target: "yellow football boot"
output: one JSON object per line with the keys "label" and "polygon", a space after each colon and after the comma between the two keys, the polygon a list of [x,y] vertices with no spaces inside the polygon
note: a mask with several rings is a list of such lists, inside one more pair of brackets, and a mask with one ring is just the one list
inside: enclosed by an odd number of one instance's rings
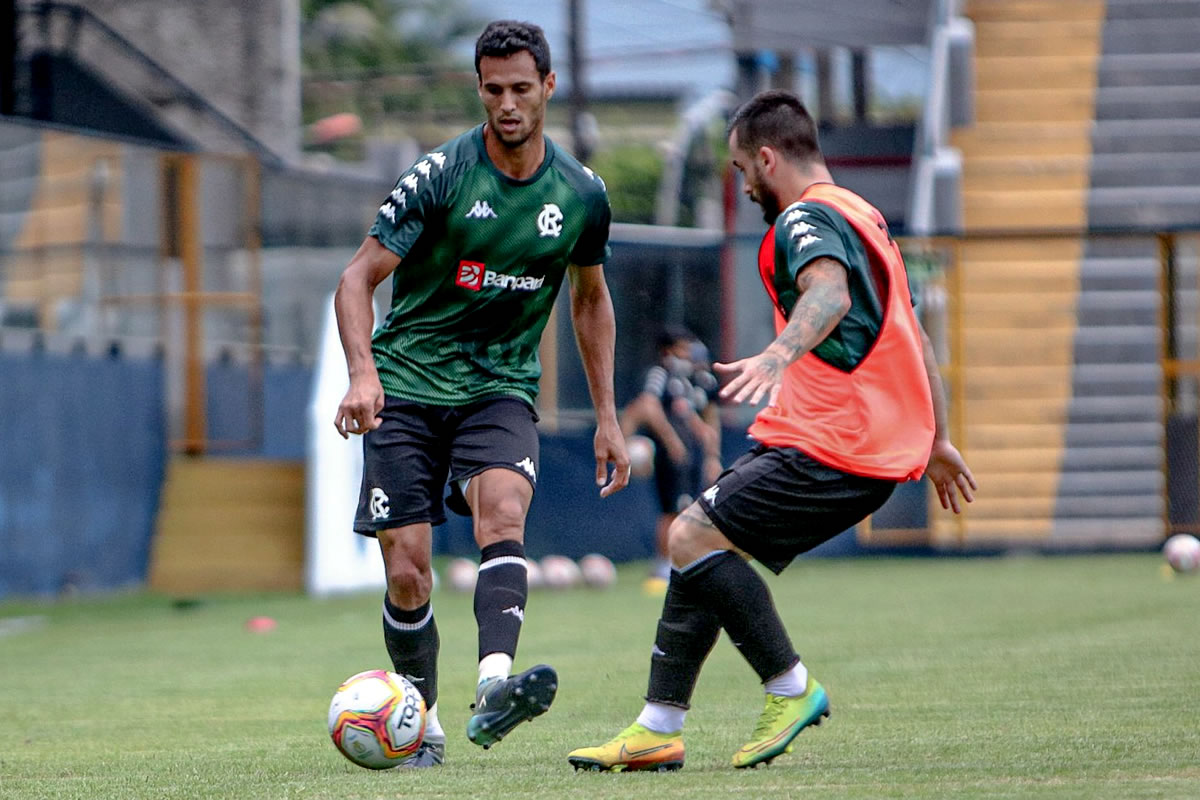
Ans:
{"label": "yellow football boot", "polygon": [[793,739],[805,728],[811,725],[818,725],[831,714],[826,689],[809,674],[805,694],[798,696],[790,697],[767,694],[765,707],[750,740],[733,755],[732,762],[736,768],[754,767],[761,763],[768,763],[785,752],[791,752]]}
{"label": "yellow football boot", "polygon": [[684,761],[684,747],[681,731],[669,734],[662,734],[654,732],[635,722],[607,743],[599,746],[576,749],[568,754],[568,761],[576,770],[609,771],[613,772],[646,770],[659,771],[672,771],[682,768]]}

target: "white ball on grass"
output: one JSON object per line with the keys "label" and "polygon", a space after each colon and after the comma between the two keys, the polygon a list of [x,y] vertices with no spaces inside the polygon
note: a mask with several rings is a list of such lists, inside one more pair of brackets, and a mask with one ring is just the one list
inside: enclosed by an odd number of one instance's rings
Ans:
{"label": "white ball on grass", "polygon": [[541,560],[541,565],[545,587],[556,589],[566,589],[578,585],[582,579],[580,569],[572,559],[561,555],[548,555]]}
{"label": "white ball on grass", "polygon": [[346,758],[365,768],[379,770],[400,766],[416,755],[424,739],[427,710],[422,696],[412,683],[399,674],[377,669],[361,672],[348,678],[338,687],[331,701],[328,714],[328,730],[333,743]]}
{"label": "white ball on grass", "polygon": [[616,580],[616,569],[611,560],[602,555],[592,553],[580,558],[578,564],[584,583],[591,587],[598,588],[610,588]]}
{"label": "white ball on grass", "polygon": [[540,588],[544,586],[544,580],[543,571],[539,563],[535,559],[530,558],[526,559],[528,588]]}
{"label": "white ball on grass", "polygon": [[1200,540],[1189,534],[1176,534],[1167,539],[1163,547],[1163,555],[1167,562],[1176,573],[1193,573],[1200,567]]}
{"label": "white ball on grass", "polygon": [[454,558],[447,567],[447,582],[452,589],[459,592],[468,592],[474,589],[477,578],[477,565],[472,561],[465,558]]}

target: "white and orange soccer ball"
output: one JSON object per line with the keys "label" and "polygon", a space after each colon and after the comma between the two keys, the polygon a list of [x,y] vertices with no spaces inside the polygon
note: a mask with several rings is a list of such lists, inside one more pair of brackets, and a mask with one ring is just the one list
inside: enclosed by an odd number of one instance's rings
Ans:
{"label": "white and orange soccer ball", "polygon": [[1164,558],[1174,571],[1178,573],[1193,573],[1200,567],[1200,541],[1194,536],[1187,534],[1176,534],[1167,539],[1163,547]]}
{"label": "white and orange soccer ball", "polygon": [[594,553],[586,555],[579,559],[578,564],[584,583],[592,588],[610,588],[616,580],[616,569],[611,560],[602,555]]}
{"label": "white and orange soccer ball", "polygon": [[426,709],[423,697],[413,684],[399,674],[377,669],[361,672],[346,679],[334,693],[328,713],[328,729],[334,745],[350,761],[365,768],[379,770],[396,767],[415,756],[423,741],[426,722]]}

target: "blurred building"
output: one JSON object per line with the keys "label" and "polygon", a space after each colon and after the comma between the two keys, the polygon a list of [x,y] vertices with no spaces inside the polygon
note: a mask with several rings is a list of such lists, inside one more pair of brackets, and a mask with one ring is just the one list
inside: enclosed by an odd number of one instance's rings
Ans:
{"label": "blurred building", "polygon": [[233,152],[253,150],[293,160],[300,152],[299,0],[213,0],[200,3],[146,0],[82,0],[78,3],[5,0],[15,20],[16,45],[11,76],[5,89],[10,98],[8,113],[200,149]]}

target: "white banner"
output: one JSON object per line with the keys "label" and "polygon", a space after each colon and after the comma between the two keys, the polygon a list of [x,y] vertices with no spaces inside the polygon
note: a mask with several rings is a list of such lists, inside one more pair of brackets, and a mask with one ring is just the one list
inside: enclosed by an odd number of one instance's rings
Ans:
{"label": "white banner", "polygon": [[345,356],[340,342],[331,294],[327,305],[317,362],[314,370],[312,399],[308,410],[307,515],[305,582],[308,593],[317,595],[385,587],[385,574],[379,546],[374,538],[361,536],[352,532],[362,476],[362,438],[356,435],[345,441],[337,432],[333,423],[337,408],[349,385]]}

